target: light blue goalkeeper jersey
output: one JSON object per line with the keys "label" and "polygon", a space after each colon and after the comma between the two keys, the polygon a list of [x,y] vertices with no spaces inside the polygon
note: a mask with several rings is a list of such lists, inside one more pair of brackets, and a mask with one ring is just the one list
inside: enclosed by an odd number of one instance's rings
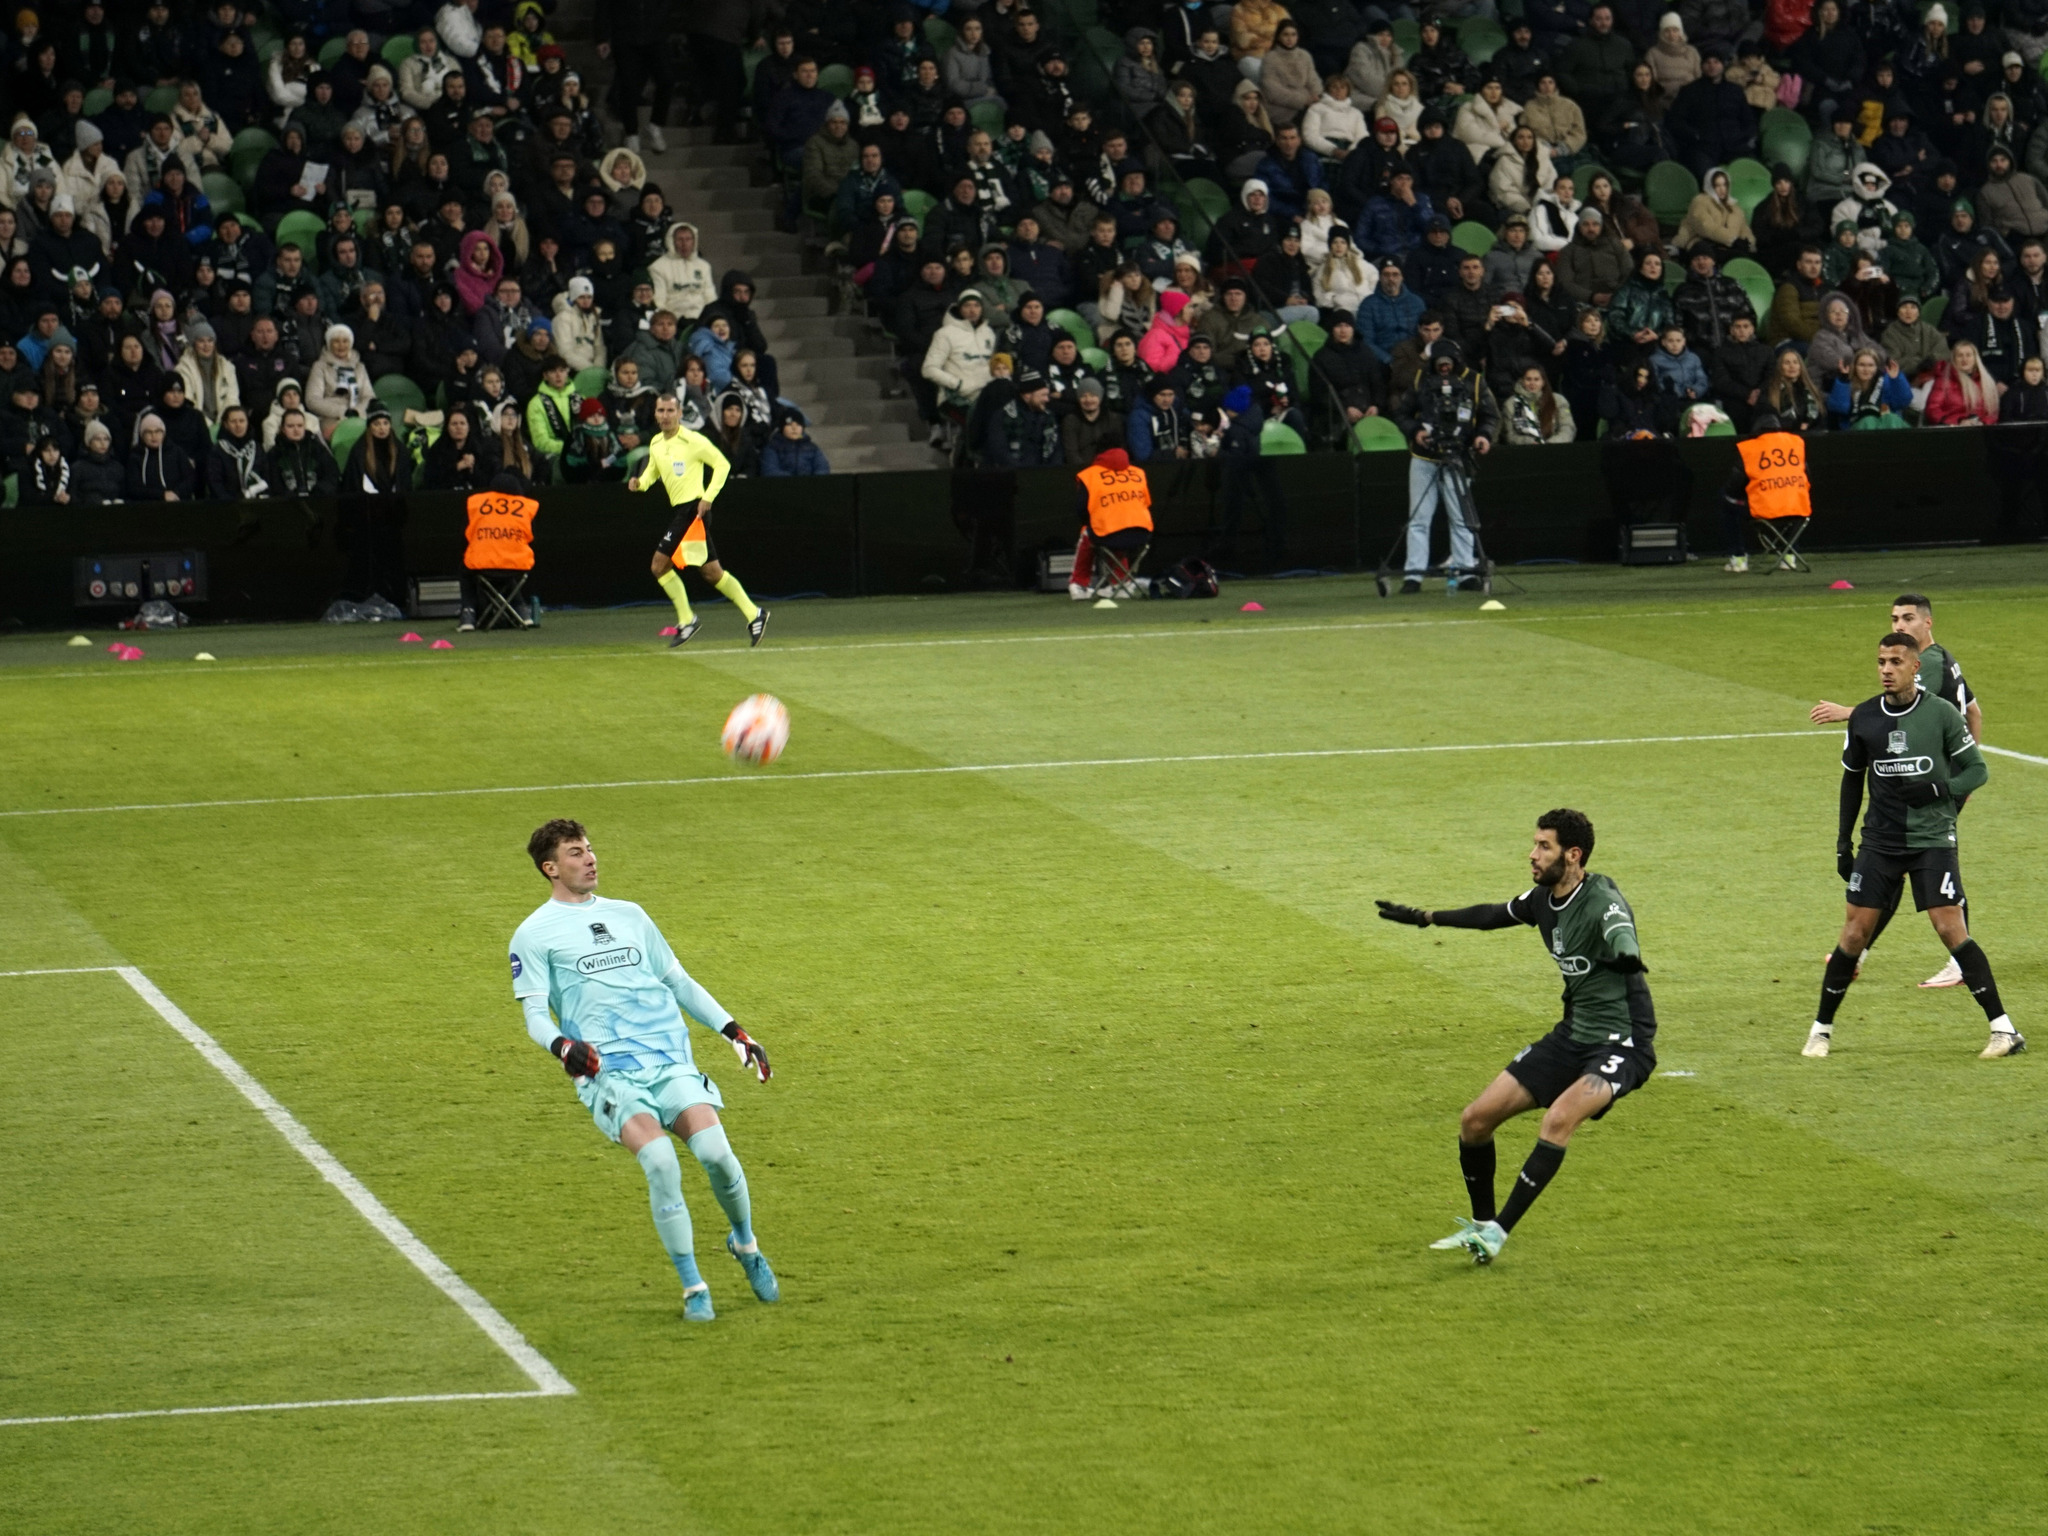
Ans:
{"label": "light blue goalkeeper jersey", "polygon": [[733,1018],[683,970],[657,926],[636,903],[595,896],[580,905],[548,899],[518,927],[511,942],[510,965],[515,998],[545,997],[563,1035],[596,1046],[607,1070],[694,1064],[688,1034],[689,1017],[716,1032]]}

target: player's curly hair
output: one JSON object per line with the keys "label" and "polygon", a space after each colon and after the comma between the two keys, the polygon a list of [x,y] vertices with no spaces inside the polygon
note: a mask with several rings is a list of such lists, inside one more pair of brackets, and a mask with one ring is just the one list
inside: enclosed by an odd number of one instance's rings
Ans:
{"label": "player's curly hair", "polygon": [[589,834],[583,824],[573,819],[557,818],[548,821],[535,830],[529,839],[528,852],[537,870],[541,870],[544,863],[553,858],[560,843],[573,840],[587,840]]}
{"label": "player's curly hair", "polygon": [[1547,812],[1538,818],[1536,825],[1538,830],[1549,830],[1556,834],[1561,851],[1575,847],[1581,850],[1583,867],[1589,865],[1595,842],[1594,830],[1589,818],[1579,811],[1560,807]]}

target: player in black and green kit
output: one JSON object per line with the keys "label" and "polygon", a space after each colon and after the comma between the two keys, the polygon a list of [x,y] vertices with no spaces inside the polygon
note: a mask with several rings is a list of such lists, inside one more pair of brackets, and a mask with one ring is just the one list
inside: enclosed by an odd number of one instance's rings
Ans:
{"label": "player in black and green kit", "polygon": [[[1479,929],[1535,926],[1564,977],[1563,1020],[1520,1052],[1460,1117],[1459,1156],[1473,1211],[1455,1233],[1430,1245],[1438,1249],[1464,1249],[1480,1265],[1494,1260],[1512,1230],[1560,1167],[1573,1132],[1588,1119],[1600,1119],[1618,1098],[1645,1084],[1654,1069],[1656,1021],[1631,909],[1612,879],[1586,870],[1595,841],[1590,820],[1577,810],[1558,809],[1540,816],[1529,860],[1534,887],[1506,902],[1448,910],[1427,910],[1379,901],[1379,917],[1400,923]],[[1545,1110],[1537,1141],[1504,1207],[1496,1213],[1494,1131],[1506,1121],[1541,1105]]]}
{"label": "player in black and green kit", "polygon": [[[1880,694],[1854,707],[1846,727],[1836,865],[1848,888],[1845,922],[1837,946],[1829,957],[1817,1017],[1801,1054],[1825,1058],[1830,1052],[1833,1020],[1882,914],[1898,899],[1901,883],[1910,878],[1916,907],[1926,912],[1990,1022],[1991,1036],[1981,1055],[1991,1059],[2019,1053],[2026,1045],[2002,1006],[1988,959],[1966,930],[1956,828],[1957,810],[1969,795],[1988,781],[1989,769],[1962,715],[1946,700],[1919,687],[1920,648],[1912,635],[1895,631],[1878,642]],[[1869,800],[1860,850],[1852,854],[1852,834],[1868,778]]]}
{"label": "player in black and green kit", "polygon": [[[1985,739],[1980,701],[1965,679],[1958,657],[1934,640],[1931,598],[1921,593],[1903,593],[1893,600],[1890,611],[1892,630],[1910,636],[1920,647],[1918,685],[1922,691],[1943,698],[1961,712],[1972,736],[1981,745]],[[1846,724],[1853,713],[1850,707],[1823,699],[1813,707],[1808,718],[1817,723]],[[1959,964],[1950,955],[1942,969],[1919,984],[1923,989],[1959,986],[1964,982]],[[1858,957],[1856,973],[1859,978],[1868,955],[1897,911],[1897,894],[1891,906],[1881,913],[1862,954]],[[1969,914],[1965,903],[1963,911],[1966,928]]]}

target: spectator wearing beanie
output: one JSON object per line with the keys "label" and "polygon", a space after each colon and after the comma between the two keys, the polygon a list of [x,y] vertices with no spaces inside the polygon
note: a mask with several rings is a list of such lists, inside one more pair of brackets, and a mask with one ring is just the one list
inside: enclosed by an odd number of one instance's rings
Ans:
{"label": "spectator wearing beanie", "polygon": [[159,415],[150,411],[140,418],[137,429],[138,440],[128,457],[124,499],[129,501],[160,502],[192,499],[195,493],[194,467],[186,454],[174,444],[168,442],[165,423]]}
{"label": "spectator wearing beanie", "polygon": [[113,436],[106,423],[95,421],[84,430],[84,447],[80,456],[72,462],[71,491],[74,505],[93,506],[117,503],[127,498],[127,467],[113,455]]}

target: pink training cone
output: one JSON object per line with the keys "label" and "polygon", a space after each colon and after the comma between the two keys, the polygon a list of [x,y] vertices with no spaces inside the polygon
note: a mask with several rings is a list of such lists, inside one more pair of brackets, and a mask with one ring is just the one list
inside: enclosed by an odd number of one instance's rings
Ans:
{"label": "pink training cone", "polygon": [[414,643],[421,642],[424,638],[420,633],[409,631],[399,637],[401,643]]}
{"label": "pink training cone", "polygon": [[1854,590],[1854,584],[1846,580],[1838,580],[1830,584],[1830,590],[1845,591]]}
{"label": "pink training cone", "polygon": [[1261,612],[1265,611],[1262,605],[1256,602],[1248,602],[1241,606],[1241,612]]}
{"label": "pink training cone", "polygon": [[108,653],[119,656],[127,649],[126,642],[115,641],[106,647]]}
{"label": "pink training cone", "polygon": [[145,654],[141,648],[130,646],[122,646],[119,657],[120,661],[131,661],[143,659]]}
{"label": "pink training cone", "polygon": [[453,642],[443,639],[436,639],[430,644],[430,649],[441,650],[454,649]]}
{"label": "pink training cone", "polygon": [[662,628],[659,632],[661,637],[672,637],[679,633],[678,626],[670,625]]}

